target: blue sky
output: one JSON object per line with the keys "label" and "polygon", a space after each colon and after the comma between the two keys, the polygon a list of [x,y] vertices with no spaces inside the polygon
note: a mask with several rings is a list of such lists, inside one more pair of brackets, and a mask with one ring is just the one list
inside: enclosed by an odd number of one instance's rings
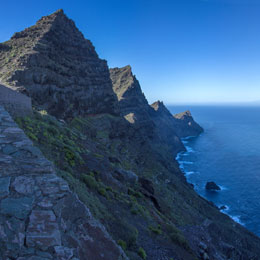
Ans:
{"label": "blue sky", "polygon": [[1,2],[0,31],[0,42],[8,40],[14,33],[34,24],[41,16],[49,14],[60,8],[64,9],[65,13],[76,22],[76,24],[86,37],[92,41],[100,57],[107,60],[110,67],[118,67],[130,64],[141,85],[149,103],[159,99],[169,104],[211,103],[228,102],[242,102],[260,100],[260,14],[260,0],[133,0],[129,1],[115,0],[64,0],[26,1],[14,0]]}

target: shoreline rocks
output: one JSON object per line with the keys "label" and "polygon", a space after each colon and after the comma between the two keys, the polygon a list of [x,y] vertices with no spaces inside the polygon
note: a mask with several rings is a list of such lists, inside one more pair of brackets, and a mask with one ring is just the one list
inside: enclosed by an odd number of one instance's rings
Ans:
{"label": "shoreline rocks", "polygon": [[205,188],[206,190],[213,191],[221,190],[221,189],[215,182],[211,181],[209,182],[207,182]]}

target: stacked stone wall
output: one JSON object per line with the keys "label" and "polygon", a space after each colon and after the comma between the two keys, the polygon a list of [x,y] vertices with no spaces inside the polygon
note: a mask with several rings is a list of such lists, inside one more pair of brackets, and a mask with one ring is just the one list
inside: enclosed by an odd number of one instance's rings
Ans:
{"label": "stacked stone wall", "polygon": [[8,87],[2,84],[0,84],[0,105],[4,107],[11,115],[18,116],[23,116],[32,113],[32,109],[31,98],[28,97],[20,93],[15,91]]}

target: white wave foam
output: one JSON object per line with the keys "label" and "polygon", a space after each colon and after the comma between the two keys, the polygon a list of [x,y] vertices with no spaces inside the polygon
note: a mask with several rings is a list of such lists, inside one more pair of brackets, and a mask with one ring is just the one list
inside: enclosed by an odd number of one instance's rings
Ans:
{"label": "white wave foam", "polygon": [[191,175],[195,173],[194,171],[188,171],[186,172],[185,173],[186,177],[187,176]]}
{"label": "white wave foam", "polygon": [[243,225],[243,224],[240,219],[240,216],[235,216],[229,215],[234,221],[242,225]]}
{"label": "white wave foam", "polygon": [[180,164],[186,164],[190,165],[194,164],[194,162],[188,161],[179,161]]}
{"label": "white wave foam", "polygon": [[226,208],[220,209],[220,213],[221,212],[228,215],[227,212],[229,211],[230,207],[227,205],[226,205],[220,204],[222,205],[217,205],[218,207],[219,208],[224,206]]}
{"label": "white wave foam", "polygon": [[[240,224],[240,225],[244,225],[244,223],[240,220],[241,216],[232,215],[228,214],[228,212],[230,209],[231,208],[227,205],[224,205],[226,208],[222,210],[220,210],[221,212],[227,215],[231,218],[236,222]],[[223,206],[222,204],[221,206]]]}
{"label": "white wave foam", "polygon": [[222,190],[227,190],[229,189],[224,186],[218,185],[221,189]]}
{"label": "white wave foam", "polygon": [[178,162],[179,160],[181,155],[182,154],[178,153],[175,158]]}
{"label": "white wave foam", "polygon": [[197,136],[188,136],[180,139],[183,141],[185,141],[195,137]]}
{"label": "white wave foam", "polygon": [[186,149],[188,153],[194,153],[194,150],[189,146],[185,146]]}

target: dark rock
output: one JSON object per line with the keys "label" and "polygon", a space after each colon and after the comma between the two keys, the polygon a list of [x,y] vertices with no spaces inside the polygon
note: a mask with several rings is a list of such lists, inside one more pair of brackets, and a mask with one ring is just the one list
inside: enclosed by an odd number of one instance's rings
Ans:
{"label": "dark rock", "polygon": [[122,181],[124,182],[128,182],[133,184],[137,182],[138,181],[138,177],[134,172],[121,169],[116,169],[118,170],[115,170],[114,174],[115,178],[122,182]]}
{"label": "dark rock", "polygon": [[[10,86],[15,90],[28,95],[32,98],[33,105],[39,109],[43,109],[61,118],[71,118],[78,115],[105,113],[117,114],[118,112],[116,97],[113,91],[108,68],[106,61],[99,58],[92,44],[89,40],[85,39],[81,32],[76,28],[75,23],[71,20],[62,12],[56,12],[51,15],[43,17],[33,26],[15,34],[9,41],[4,44],[4,51],[0,51],[0,77],[3,83]],[[1,62],[9,57],[8,62]]]}
{"label": "dark rock", "polygon": [[156,118],[160,123],[164,122],[163,127],[166,123],[167,125],[167,129],[177,134],[178,137],[183,138],[183,137],[196,136],[203,132],[203,130],[194,120],[189,110],[182,113],[177,114],[173,116],[161,101],[156,101],[158,102],[154,102],[151,106],[154,110],[157,113],[154,113],[154,118]]}
{"label": "dark rock", "polygon": [[227,209],[227,206],[223,205],[219,207],[219,210],[223,210]]}
{"label": "dark rock", "polygon": [[195,122],[192,116],[190,111],[186,111],[181,113],[173,115],[176,127],[176,131],[179,137],[197,136],[198,135],[203,132],[203,128],[198,124]]}
{"label": "dark rock", "polygon": [[154,190],[152,182],[150,180],[143,178],[139,178],[139,182],[144,190],[148,191],[150,194],[154,195]]}
{"label": "dark rock", "polygon": [[23,194],[32,194],[34,190],[35,184],[34,180],[30,177],[24,176],[18,176],[14,181],[12,184],[13,189],[17,192]]}
{"label": "dark rock", "polygon": [[205,187],[207,191],[208,190],[221,190],[221,188],[214,182],[207,182]]}
{"label": "dark rock", "polygon": [[2,198],[8,195],[9,194],[10,178],[11,177],[7,177],[3,178],[0,178],[0,198]]}
{"label": "dark rock", "polygon": [[1,214],[4,214],[9,216],[13,216],[19,219],[25,219],[28,215],[32,208],[33,200],[33,198],[27,197],[22,197],[20,198],[7,198],[2,200],[0,204]]}
{"label": "dark rock", "polygon": [[33,210],[30,216],[30,218],[26,236],[26,243],[28,247],[34,247],[39,248],[43,250],[47,250],[49,247],[53,246],[57,246],[61,245],[61,236],[59,231],[58,224],[56,220],[56,216],[54,215],[53,211],[49,210]]}
{"label": "dark rock", "polygon": [[61,246],[56,246],[54,247],[56,255],[56,256],[58,260],[69,259],[71,259],[72,258],[74,254],[73,251],[74,251],[73,249]]}
{"label": "dark rock", "polygon": [[148,103],[137,79],[133,74],[130,66],[126,66],[122,68],[116,68],[110,69],[110,75],[113,85],[113,89],[117,96],[121,113],[124,118],[134,126],[142,137],[146,136],[146,140],[143,142],[152,142],[152,146],[156,145],[160,146],[164,145],[170,149],[169,153],[176,154],[180,151],[184,150],[184,147],[179,137],[175,133],[173,129],[168,128],[169,125],[166,123],[164,118],[161,118],[161,115],[155,116],[157,115],[152,107]]}

